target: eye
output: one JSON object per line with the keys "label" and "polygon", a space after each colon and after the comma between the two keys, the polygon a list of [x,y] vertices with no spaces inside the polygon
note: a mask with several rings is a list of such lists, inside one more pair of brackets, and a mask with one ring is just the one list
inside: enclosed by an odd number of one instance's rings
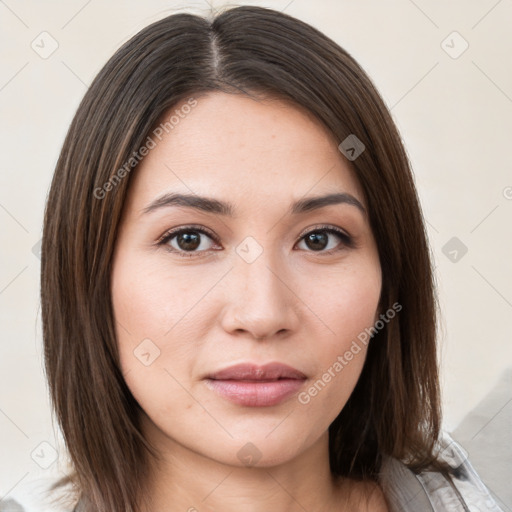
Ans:
{"label": "eye", "polygon": [[[164,245],[167,250],[180,256],[187,257],[191,257],[201,253],[208,252],[211,248],[205,238],[218,244],[218,238],[211,232],[202,227],[191,226],[187,226],[168,231],[157,241],[157,245]],[[324,254],[330,254],[348,248],[354,248],[355,244],[352,238],[347,234],[341,230],[332,226],[318,226],[301,236],[299,242],[303,241],[311,251]],[[330,243],[333,237],[338,238],[338,244],[334,244]]]}
{"label": "eye", "polygon": [[[312,252],[319,252],[327,254],[330,254],[346,248],[351,248],[355,247],[355,243],[351,237],[340,229],[330,226],[319,226],[301,236],[300,241],[305,243],[308,248],[312,250]],[[330,243],[329,238],[333,239],[332,234],[339,239],[342,243]]]}
{"label": "eye", "polygon": [[206,247],[203,239],[206,237],[217,242],[216,237],[210,232],[203,228],[191,226],[188,226],[166,232],[161,239],[157,241],[157,245],[165,245],[170,252],[177,253],[181,256],[188,257],[193,256],[198,252],[206,252],[209,248],[206,242]]}

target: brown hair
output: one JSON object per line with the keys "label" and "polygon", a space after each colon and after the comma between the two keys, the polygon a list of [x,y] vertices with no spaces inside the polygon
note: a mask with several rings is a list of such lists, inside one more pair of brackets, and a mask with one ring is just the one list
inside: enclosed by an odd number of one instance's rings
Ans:
{"label": "brown hair", "polygon": [[285,98],[313,113],[340,143],[353,133],[366,147],[357,159],[350,161],[364,192],[369,211],[369,221],[377,243],[383,278],[380,311],[386,311],[394,302],[404,306],[401,312],[372,338],[359,382],[342,411],[329,428],[330,467],[333,474],[377,480],[383,454],[403,460],[416,472],[430,467],[444,471],[444,465],[436,459],[434,447],[440,431],[440,404],[436,347],[436,297],[426,232],[410,166],[398,132],[385,105],[366,73],[344,49],[313,27],[286,14],[267,8],[244,6],[228,9],[210,20],[187,13],[173,14],[143,29],[120,48],[103,67],[83,98],[69,129],[54,174],[45,212],[42,248],[41,289],[45,366],[53,406],[75,471],[65,482],[73,482],[81,496],[80,509],[104,512],[137,510],[145,491],[142,483],[150,456],[158,456],[141,434],[140,407],[125,383],[119,364],[110,289],[111,262],[118,226],[130,179],[129,170],[121,180],[119,171],[140,148],[163,113],[180,102],[212,91]]}

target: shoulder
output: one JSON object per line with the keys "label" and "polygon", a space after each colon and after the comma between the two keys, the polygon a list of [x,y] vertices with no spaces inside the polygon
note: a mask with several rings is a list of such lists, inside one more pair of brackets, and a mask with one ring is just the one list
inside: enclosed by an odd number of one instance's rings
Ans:
{"label": "shoulder", "polygon": [[0,507],[0,511],[19,512],[73,512],[75,504],[71,490],[67,487],[63,487],[53,490],[52,486],[59,481],[59,477],[39,476],[23,479],[1,500]]}
{"label": "shoulder", "polygon": [[450,474],[446,476],[439,472],[433,471],[424,471],[418,474],[413,473],[405,464],[398,460],[387,457],[384,460],[380,475],[380,482],[386,496],[391,505],[391,510],[415,511],[439,511],[443,510],[464,511],[470,508],[482,512],[504,512],[498,506],[483,483],[468,459],[466,451],[444,431],[438,443],[438,458],[448,463],[451,468]]}

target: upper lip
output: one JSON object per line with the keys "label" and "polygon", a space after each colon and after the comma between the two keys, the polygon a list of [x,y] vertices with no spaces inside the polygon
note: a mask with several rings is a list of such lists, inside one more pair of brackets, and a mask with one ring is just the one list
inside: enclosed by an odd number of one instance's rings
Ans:
{"label": "upper lip", "polygon": [[248,363],[237,364],[213,373],[207,376],[207,378],[217,380],[274,380],[286,378],[291,379],[305,379],[306,377],[302,372],[292,367],[282,363],[274,362],[263,365]]}

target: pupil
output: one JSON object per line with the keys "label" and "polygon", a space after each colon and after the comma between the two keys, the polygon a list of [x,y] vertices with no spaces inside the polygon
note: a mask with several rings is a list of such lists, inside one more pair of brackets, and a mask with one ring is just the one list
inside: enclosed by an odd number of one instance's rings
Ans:
{"label": "pupil", "polygon": [[200,236],[196,233],[191,234],[189,233],[182,233],[178,235],[178,243],[181,249],[188,250],[192,250],[197,248],[200,244]]}
{"label": "pupil", "polygon": [[[325,248],[327,240],[327,235],[324,233],[312,233],[306,238],[309,247],[313,249],[321,249]],[[314,246],[311,246],[308,242],[312,242]],[[320,244],[319,242],[320,239]]]}

